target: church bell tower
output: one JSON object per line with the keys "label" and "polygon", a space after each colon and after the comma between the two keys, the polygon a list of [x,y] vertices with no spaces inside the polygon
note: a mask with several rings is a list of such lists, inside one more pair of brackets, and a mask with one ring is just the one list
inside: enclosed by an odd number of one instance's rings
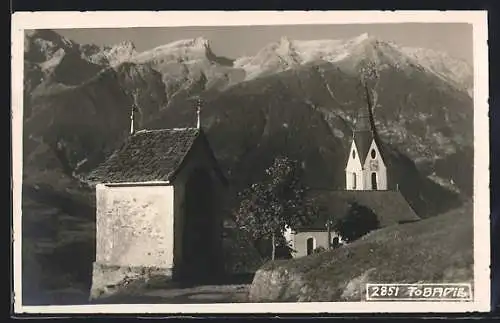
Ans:
{"label": "church bell tower", "polygon": [[365,87],[367,99],[367,105],[359,109],[353,133],[353,138],[350,147],[345,169],[346,181],[346,190],[387,190],[387,169],[382,154],[381,146],[376,131],[368,88]]}

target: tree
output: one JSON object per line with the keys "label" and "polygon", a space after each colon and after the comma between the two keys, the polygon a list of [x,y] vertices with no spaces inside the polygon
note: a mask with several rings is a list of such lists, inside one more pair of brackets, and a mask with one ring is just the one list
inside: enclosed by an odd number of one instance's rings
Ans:
{"label": "tree", "polygon": [[235,218],[238,225],[244,230],[249,233],[251,237],[257,241],[264,239],[270,239],[272,246],[271,260],[275,260],[276,246],[278,238],[282,237],[286,226],[288,226],[293,229],[298,225],[307,223],[315,213],[313,205],[307,201],[305,196],[307,188],[301,182],[301,169],[296,161],[293,161],[287,157],[277,157],[269,168],[266,169],[265,176],[262,181],[254,184],[240,194],[240,203],[235,213]]}
{"label": "tree", "polygon": [[331,250],[332,249],[335,249],[339,247],[340,245],[340,241],[339,237],[335,237],[332,241],[330,245]]}
{"label": "tree", "polygon": [[351,202],[348,209],[346,216],[337,219],[334,223],[334,228],[346,242],[350,242],[359,238],[369,232],[378,228],[379,226],[378,216],[370,209],[355,202]]}

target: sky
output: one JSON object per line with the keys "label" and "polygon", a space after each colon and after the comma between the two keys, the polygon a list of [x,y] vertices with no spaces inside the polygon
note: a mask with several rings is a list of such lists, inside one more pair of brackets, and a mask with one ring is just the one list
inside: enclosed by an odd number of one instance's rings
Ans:
{"label": "sky", "polygon": [[218,55],[233,58],[254,55],[267,44],[277,41],[284,36],[294,40],[335,39],[345,39],[355,37],[365,32],[382,40],[393,41],[402,46],[419,47],[443,51],[454,57],[462,59],[472,64],[473,60],[472,55],[473,48],[472,25],[461,23],[401,23],[381,24],[317,25],[227,26],[218,26],[125,28],[73,29],[56,29],[55,31],[68,38],[80,43],[103,45],[112,45],[124,41],[132,41],[138,51],[146,50],[178,40],[202,37],[209,40],[213,52]]}

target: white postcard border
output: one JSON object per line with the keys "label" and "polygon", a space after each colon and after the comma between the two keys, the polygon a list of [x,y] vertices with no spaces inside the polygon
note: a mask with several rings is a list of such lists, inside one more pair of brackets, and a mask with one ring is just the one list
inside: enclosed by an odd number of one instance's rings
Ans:
{"label": "white postcard border", "polygon": [[[12,157],[13,172],[11,185],[13,193],[14,309],[16,313],[173,313],[297,313],[385,313],[430,312],[434,313],[484,311],[490,311],[490,257],[489,146],[487,12],[483,11],[253,11],[183,11],[161,12],[132,11],[126,12],[101,11],[97,12],[17,12],[12,15]],[[207,26],[282,25],[376,23],[432,23],[469,23],[473,25],[474,59],[474,254],[474,302],[352,302],[266,303],[200,304],[85,305],[71,306],[22,306],[21,301],[21,198],[22,176],[23,63],[24,29],[156,27],[181,26]]]}

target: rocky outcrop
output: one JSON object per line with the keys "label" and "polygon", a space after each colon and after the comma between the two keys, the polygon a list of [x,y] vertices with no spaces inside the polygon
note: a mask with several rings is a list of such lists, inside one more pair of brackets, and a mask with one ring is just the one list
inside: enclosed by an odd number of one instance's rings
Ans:
{"label": "rocky outcrop", "polygon": [[94,263],[93,272],[93,277],[91,291],[89,300],[94,302],[108,297],[125,295],[132,296],[140,294],[145,285],[153,285],[157,288],[166,288],[175,286],[172,280],[172,273],[169,269],[153,267],[112,266]]}
{"label": "rocky outcrop", "polygon": [[249,291],[249,300],[252,302],[273,302],[277,300],[281,302],[291,301],[292,302],[300,301],[304,282],[300,273],[286,268],[287,267],[278,267],[274,268],[261,268],[256,273]]}

